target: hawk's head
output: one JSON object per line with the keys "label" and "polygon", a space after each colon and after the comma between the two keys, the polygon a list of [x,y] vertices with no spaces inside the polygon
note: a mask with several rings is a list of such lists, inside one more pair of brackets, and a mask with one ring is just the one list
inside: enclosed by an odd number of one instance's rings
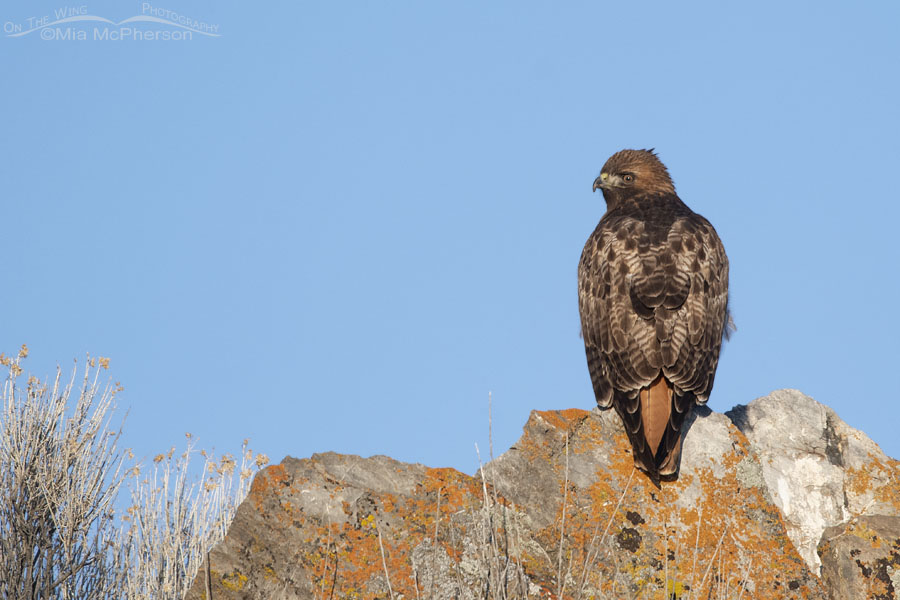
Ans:
{"label": "hawk's head", "polygon": [[612,201],[617,202],[634,196],[648,194],[675,194],[674,185],[665,166],[652,150],[622,150],[610,157],[602,168],[600,176],[596,178],[593,184],[593,190],[601,188],[608,205]]}

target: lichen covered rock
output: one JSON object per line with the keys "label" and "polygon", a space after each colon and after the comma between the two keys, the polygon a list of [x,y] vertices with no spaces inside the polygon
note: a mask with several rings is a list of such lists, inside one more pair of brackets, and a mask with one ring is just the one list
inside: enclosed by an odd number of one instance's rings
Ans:
{"label": "lichen covered rock", "polygon": [[900,518],[887,516],[864,516],[852,519],[848,524],[826,528],[819,549],[822,561],[822,578],[833,600],[857,599],[878,600],[900,600]]}
{"label": "lichen covered rock", "polygon": [[[380,457],[364,458],[327,453],[300,460],[291,458],[259,472],[224,541],[209,556],[213,599],[276,598],[448,598],[680,598],[865,598],[873,590],[890,595],[900,580],[895,532],[872,511],[892,515],[898,498],[897,465],[862,434],[844,425],[832,411],[795,392],[783,391],[722,415],[700,407],[690,419],[678,479],[656,484],[634,468],[629,445],[618,416],[612,411],[533,411],[517,444],[474,476]],[[206,598],[204,576],[199,576],[187,598]],[[824,563],[821,581],[814,573]]]}
{"label": "lichen covered rock", "polygon": [[543,581],[559,581],[561,563],[566,597],[603,598],[660,597],[664,588],[682,597],[737,597],[743,588],[746,597],[785,598],[821,598],[825,592],[789,541],[778,508],[771,502],[757,463],[749,451],[747,440],[725,416],[701,407],[689,423],[678,480],[657,485],[633,467],[629,444],[617,416],[611,411],[533,412],[517,445],[489,466],[499,492],[515,506],[525,506],[532,527],[529,532],[546,551],[547,557],[525,557],[525,571]]}
{"label": "lichen covered rock", "polygon": [[796,390],[780,390],[743,406],[739,406],[726,413],[747,437],[751,447],[761,466],[764,480],[785,520],[789,535],[803,558],[814,572],[818,573],[821,565],[816,549],[825,530],[862,515],[900,515],[900,485],[898,463],[886,456],[872,440],[840,419],[834,411]]}

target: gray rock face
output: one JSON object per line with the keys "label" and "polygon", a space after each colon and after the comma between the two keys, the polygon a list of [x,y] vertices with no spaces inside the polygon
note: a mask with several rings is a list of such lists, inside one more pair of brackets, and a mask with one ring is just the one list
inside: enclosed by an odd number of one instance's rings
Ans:
{"label": "gray rock face", "polygon": [[784,518],[790,538],[811,569],[818,574],[822,564],[816,549],[824,531],[860,515],[898,515],[898,498],[890,493],[897,483],[896,463],[887,457],[873,441],[841,420],[834,411],[796,390],[778,390],[747,405],[737,407],[725,413],[747,437],[751,448],[761,466],[763,478]]}
{"label": "gray rock face", "polygon": [[900,600],[900,518],[884,516],[864,516],[854,519],[847,524],[826,529],[820,547],[823,565],[822,579],[834,600],[847,599]]}
{"label": "gray rock face", "polygon": [[[702,407],[694,413],[686,435],[678,480],[657,485],[635,469],[620,419],[613,411],[533,411],[517,444],[473,477],[448,469],[432,469],[379,456],[366,459],[329,453],[299,460],[291,458],[259,472],[225,539],[209,556],[213,599],[286,598],[426,598],[430,599],[573,598],[811,598],[900,600],[900,525],[898,466],[861,433],[847,426],[830,410],[796,391],[784,390],[720,415]],[[204,582],[199,577],[187,599],[205,599]]]}

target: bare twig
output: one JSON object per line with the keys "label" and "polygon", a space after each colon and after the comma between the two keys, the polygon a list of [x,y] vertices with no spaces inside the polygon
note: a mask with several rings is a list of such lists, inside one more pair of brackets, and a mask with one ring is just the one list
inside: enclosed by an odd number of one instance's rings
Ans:
{"label": "bare twig", "polygon": [[430,599],[433,600],[436,578],[436,562],[437,548],[438,530],[440,519],[440,505],[442,493],[442,486],[440,486],[438,492],[437,497],[435,523],[434,534],[432,540],[432,549],[431,580]]}
{"label": "bare twig", "polygon": [[210,559],[210,553],[208,550],[206,553],[205,586],[206,592],[206,600],[212,600],[211,584]]}
{"label": "bare twig", "polygon": [[333,576],[332,583],[329,596],[329,600],[333,599],[336,584],[338,569],[339,559],[336,547],[333,552],[334,561],[333,570]]}
{"label": "bare twig", "polygon": [[664,547],[664,595],[668,595],[668,585],[669,581],[668,570],[668,535],[667,524],[665,519],[663,525]]}
{"label": "bare twig", "polygon": [[564,545],[565,523],[567,503],[568,481],[569,459],[569,438],[568,431],[564,433],[566,437],[565,444],[565,466],[564,491],[560,530],[560,539],[558,555],[557,590],[557,598],[561,599],[565,586],[565,580],[562,573],[563,553]]}
{"label": "bare twig", "polygon": [[393,600],[394,596],[391,585],[389,573],[387,568],[384,549],[382,541],[382,537],[381,532],[376,519],[374,522],[376,529],[378,537],[379,546],[383,567],[388,588],[390,598]]}
{"label": "bare twig", "polygon": [[740,591],[737,600],[741,600],[741,599],[746,588],[753,562],[753,558],[751,557],[748,564],[743,576],[742,579]]}
{"label": "bare twig", "polygon": [[[636,467],[633,467],[626,485],[621,494],[614,509],[611,513],[598,543],[597,538],[597,534],[599,530],[600,522],[598,521],[587,552],[585,559],[579,592],[577,598],[582,598],[588,575],[593,569],[601,548],[611,525],[629,489],[636,471]],[[593,549],[593,557],[590,556]]]}
{"label": "bare twig", "polygon": [[326,521],[328,528],[328,536],[325,555],[323,562],[323,570],[321,578],[320,587],[321,597],[324,600],[325,596],[324,592],[328,573],[328,550],[333,551],[334,557],[334,572],[331,590],[333,596],[337,573],[337,552],[333,542],[333,532],[332,523],[330,515],[330,509],[326,504]]}
{"label": "bare twig", "polygon": [[493,452],[492,427],[492,392],[489,391],[488,408],[489,430],[489,457],[492,464],[494,457]]}
{"label": "bare twig", "polygon": [[[113,399],[122,388],[116,383],[99,384],[100,371],[108,368],[109,360],[89,358],[77,391],[77,369],[66,384],[58,368],[55,379],[45,383],[31,376],[24,390],[16,384],[22,371],[17,360],[0,359],[11,371],[4,385],[0,413],[0,597],[86,599],[116,597],[124,600],[181,598],[198,575],[210,577],[208,549],[225,535],[237,507],[249,489],[252,473],[269,460],[262,455],[253,456],[244,443],[240,462],[227,454],[218,462],[207,456],[204,480],[192,483],[187,474],[192,442],[184,454],[172,460],[173,451],[158,455],[145,475],[141,464],[125,465],[134,455],[116,448],[122,431],[110,426],[115,409]],[[130,506],[118,522],[114,511],[123,483],[130,487]],[[201,575],[200,569],[205,558],[208,570]],[[210,597],[211,580],[206,591]]]}
{"label": "bare twig", "polygon": [[[457,596],[463,594],[463,587],[460,572],[460,566],[458,560],[455,565],[454,572],[455,579],[457,587]],[[451,522],[449,527],[449,531],[452,545],[456,546],[456,530],[452,524],[452,514],[451,517]]]}
{"label": "bare twig", "polygon": [[121,595],[127,599],[182,597],[190,587],[200,567],[206,550],[224,538],[238,506],[249,490],[253,468],[263,465],[269,460],[262,455],[253,456],[244,440],[240,464],[228,453],[216,460],[213,454],[203,451],[205,480],[193,480],[189,477],[191,457],[195,454],[193,436],[186,434],[187,446],[181,454],[176,456],[174,447],[153,459],[153,466],[148,476],[140,478],[140,466],[134,467],[130,484],[132,512],[128,527],[121,531],[119,544],[128,549],[128,582]]}
{"label": "bare twig", "polygon": [[691,598],[695,597],[694,590],[694,578],[696,563],[698,555],[698,549],[699,539],[702,522],[703,511],[702,498],[698,510],[698,519],[692,563],[690,579]]}
{"label": "bare twig", "polygon": [[[721,535],[719,539],[713,555],[710,559],[710,561],[703,578],[698,589],[698,591],[702,590],[711,569],[714,564],[723,540],[728,529],[728,524],[726,524]],[[693,595],[693,588],[692,593]]]}
{"label": "bare twig", "polygon": [[0,597],[105,598],[125,582],[125,571],[121,567],[122,555],[115,546],[114,502],[125,475],[122,468],[123,456],[116,447],[122,430],[111,427],[113,398],[119,387],[99,384],[99,371],[109,365],[106,359],[88,359],[79,390],[74,389],[79,371],[75,370],[65,386],[59,368],[52,383],[29,377],[23,390],[16,379],[23,373],[19,362],[27,356],[27,347],[23,346],[16,359],[0,356],[0,363],[8,367],[9,374],[4,385],[0,410]]}

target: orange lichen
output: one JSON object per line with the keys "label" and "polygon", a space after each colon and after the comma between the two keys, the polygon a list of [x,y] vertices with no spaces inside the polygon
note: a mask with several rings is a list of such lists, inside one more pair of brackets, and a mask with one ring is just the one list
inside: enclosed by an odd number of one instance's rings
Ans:
{"label": "orange lichen", "polygon": [[571,409],[548,411],[534,411],[534,415],[536,415],[558,430],[562,430],[570,432],[587,417],[590,416],[590,412],[580,409]]}
{"label": "orange lichen", "polygon": [[[678,480],[657,485],[633,466],[630,445],[624,434],[605,435],[601,419],[584,410],[534,412],[517,447],[529,458],[543,461],[556,476],[555,520],[535,533],[516,529],[514,507],[492,488],[492,469],[488,466],[474,478],[451,469],[425,469],[409,494],[392,494],[370,491],[343,501],[334,522],[325,523],[297,509],[284,495],[289,482],[298,485],[281,466],[270,467],[259,473],[251,491],[258,509],[265,496],[267,517],[274,524],[289,522],[304,529],[303,543],[296,556],[322,597],[372,599],[386,596],[388,579],[395,597],[429,597],[411,556],[416,548],[445,553],[457,575],[463,560],[474,560],[464,541],[490,539],[501,555],[509,555],[525,572],[530,583],[542,590],[542,597],[557,597],[559,564],[568,578],[561,597],[629,597],[635,592],[654,597],[667,591],[692,597],[714,596],[726,588],[751,587],[754,597],[781,598],[813,593],[805,588],[807,570],[788,539],[780,515],[757,488],[742,486],[736,466],[747,457],[747,439],[733,429],[733,449],[720,459],[715,471],[706,467],[682,474]],[[610,458],[583,489],[566,477],[564,444],[567,438],[569,455],[601,449]],[[688,492],[702,499],[695,506],[678,502]],[[559,441],[547,435],[549,428],[562,434]],[[625,574],[632,589],[624,589]]]}
{"label": "orange lichen", "polygon": [[567,438],[570,442],[576,437],[580,442],[577,447],[570,443],[569,452],[580,453],[586,450],[581,433],[583,424],[593,425],[590,412],[580,409],[568,409],[556,411],[532,411],[524,430],[524,434],[516,446],[532,462],[545,462],[552,461],[554,455],[557,451],[556,446],[551,447],[547,445],[546,434],[549,428],[559,432],[560,445],[565,446]]}
{"label": "orange lichen", "polygon": [[[480,480],[451,469],[428,469],[411,496],[369,493],[366,497],[374,502],[370,512],[357,514],[355,506],[343,501],[343,515],[357,515],[356,519],[340,523],[320,524],[293,510],[287,502],[280,502],[276,514],[272,514],[271,504],[267,505],[269,517],[280,523],[287,514],[313,533],[304,540],[307,549],[300,553],[300,561],[311,575],[313,585],[318,589],[333,590],[334,597],[350,597],[366,600],[384,596],[388,578],[394,594],[412,598],[422,592],[415,589],[417,579],[410,560],[412,550],[427,540],[438,544],[457,565],[461,559],[463,550],[458,544],[465,536],[465,527],[458,518],[460,512],[478,511],[485,487]],[[274,481],[283,485],[287,479],[280,479],[277,472],[257,487],[257,492],[277,490]],[[489,496],[494,494],[487,486]]]}
{"label": "orange lichen", "polygon": [[270,466],[258,472],[251,485],[249,495],[253,500],[258,510],[266,496],[271,494],[272,490],[286,485],[289,477],[283,465],[279,465]]}
{"label": "orange lichen", "polygon": [[847,483],[846,487],[854,496],[861,497],[871,493],[873,500],[890,507],[898,514],[900,513],[900,463],[893,459],[888,458],[887,463],[869,453],[867,463],[861,468],[846,468]]}
{"label": "orange lichen", "polygon": [[262,493],[266,493],[271,485],[282,485],[287,481],[288,476],[283,465],[273,465],[262,470],[255,479],[251,487],[251,492]]}
{"label": "orange lichen", "polygon": [[[791,582],[796,589],[789,591],[792,596],[802,589],[806,568],[787,539],[782,519],[756,488],[743,488],[737,478],[737,465],[746,455],[741,436],[734,435],[734,450],[724,456],[720,464],[724,476],[717,476],[709,469],[700,469],[695,476],[685,473],[675,482],[662,482],[658,489],[643,473],[635,472],[625,439],[615,440],[615,456],[608,469],[596,472],[596,481],[584,490],[569,488],[565,526],[563,522],[561,501],[555,523],[541,531],[536,536],[545,547],[560,549],[560,530],[565,527],[562,561],[578,588],[565,591],[564,596],[579,596],[581,587],[616,597],[625,591],[616,588],[615,571],[627,573],[634,585],[645,591],[662,587],[692,591],[692,596],[704,594],[727,584],[738,587],[751,585],[766,597],[783,597],[789,592],[785,582]],[[699,484],[703,505],[695,507],[679,507],[676,501],[694,483]],[[776,546],[772,544],[773,531],[767,525],[776,529]]]}

